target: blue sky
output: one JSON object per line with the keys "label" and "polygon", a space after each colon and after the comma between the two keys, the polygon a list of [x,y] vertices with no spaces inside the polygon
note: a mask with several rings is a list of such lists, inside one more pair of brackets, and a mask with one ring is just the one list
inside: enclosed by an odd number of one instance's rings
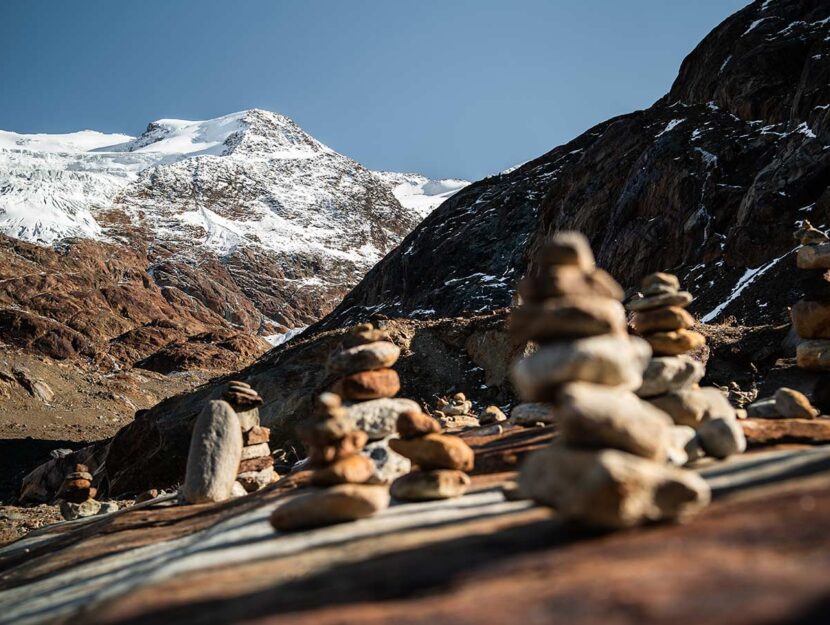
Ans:
{"label": "blue sky", "polygon": [[65,132],[89,128],[109,132],[140,133],[149,121],[160,118],[204,119],[256,106],[288,115],[317,138],[370,167],[476,179],[546,152],[608,117],[648,106],[668,90],[685,55],[721,20],[748,3],[742,0],[241,0],[221,2],[213,0],[1,0],[0,9],[0,128],[20,132]]}

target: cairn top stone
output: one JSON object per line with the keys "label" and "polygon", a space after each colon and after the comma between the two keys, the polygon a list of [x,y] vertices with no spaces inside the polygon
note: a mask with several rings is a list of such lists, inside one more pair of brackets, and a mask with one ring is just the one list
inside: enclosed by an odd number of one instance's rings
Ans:
{"label": "cairn top stone", "polygon": [[344,348],[349,348],[370,343],[382,341],[388,341],[389,337],[388,331],[376,328],[372,323],[366,322],[353,327],[343,336],[342,344]]}
{"label": "cairn top stone", "polygon": [[641,284],[641,288],[645,291],[655,286],[660,286],[667,287],[675,291],[679,290],[680,286],[679,280],[676,275],[664,272],[656,272],[643,277]]}
{"label": "cairn top stone", "polygon": [[548,240],[542,247],[539,254],[540,263],[545,266],[558,265],[576,265],[586,272],[592,272],[595,268],[595,259],[588,240],[582,233],[575,231],[560,231]]}
{"label": "cairn top stone", "polygon": [[223,393],[222,398],[235,408],[242,409],[250,409],[263,405],[263,400],[257,392],[244,382],[233,381],[228,384],[227,390]]}

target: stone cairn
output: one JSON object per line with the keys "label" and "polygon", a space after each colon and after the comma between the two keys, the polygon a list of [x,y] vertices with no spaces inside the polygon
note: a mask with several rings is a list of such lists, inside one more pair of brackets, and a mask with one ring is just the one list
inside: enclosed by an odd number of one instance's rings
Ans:
{"label": "stone cairn", "polygon": [[698,383],[705,373],[704,365],[686,354],[705,346],[705,336],[693,330],[695,320],[685,309],[692,301],[691,293],[681,291],[678,278],[671,274],[659,272],[645,277],[641,284],[642,294],[628,303],[629,310],[633,312],[632,322],[633,330],[648,342],[654,354],[643,375],[643,382],[636,394],[669,415],[675,424],[669,449],[669,460],[675,464],[682,466],[705,455],[721,458],[745,451],[746,441],[735,410],[722,392],[714,387],[699,388]]}
{"label": "stone cairn", "polygon": [[476,427],[480,425],[479,419],[472,412],[472,403],[463,392],[458,392],[450,398],[443,397],[439,397],[436,403],[436,409],[433,413],[433,415],[444,429],[459,429],[467,427]]}
{"label": "stone cairn", "polygon": [[280,479],[274,468],[274,460],[269,446],[270,429],[260,425],[259,408],[263,402],[259,394],[246,383],[239,381],[231,381],[222,398],[229,403],[236,413],[240,423],[243,443],[236,480],[239,487],[233,486],[233,493],[239,495],[256,491]]}
{"label": "stone cairn", "polygon": [[72,520],[82,517],[95,515],[99,512],[101,504],[95,500],[97,490],[91,486],[93,477],[89,471],[87,466],[83,464],[76,464],[73,471],[67,473],[59,494],[61,515],[67,520]]}
{"label": "stone cairn", "polygon": [[389,440],[396,435],[396,418],[403,412],[420,409],[418,404],[412,400],[395,397],[400,389],[400,379],[397,372],[391,368],[397,361],[400,355],[400,348],[389,340],[388,332],[374,327],[370,322],[356,326],[346,333],[338,349],[332,353],[327,364],[328,372],[337,379],[330,390],[341,397],[348,417],[356,428],[365,432],[369,441],[363,453],[371,458],[375,465],[374,479],[381,482],[390,482],[410,469],[410,462],[389,448]]}
{"label": "stone cairn", "polygon": [[472,482],[466,472],[474,467],[474,452],[460,437],[442,434],[440,424],[434,418],[419,411],[411,411],[399,415],[397,422],[397,428],[400,439],[391,439],[390,445],[394,451],[410,459],[413,464],[417,465],[418,469],[396,479],[391,486],[391,494],[396,499],[404,501],[420,501],[445,499],[462,496]]}
{"label": "stone cairn", "polygon": [[352,521],[369,516],[387,507],[389,503],[389,493],[386,486],[367,483],[372,480],[375,468],[371,459],[361,454],[368,438],[366,433],[354,426],[338,395],[333,393],[324,393],[317,399],[317,406],[310,422],[298,428],[298,434],[307,450],[311,484],[322,489],[303,494],[288,500],[274,511],[270,518],[271,525],[278,531],[290,531]]}
{"label": "stone cairn", "polygon": [[565,519],[603,528],[624,528],[648,522],[686,518],[706,505],[710,498],[710,487],[698,474],[667,464],[672,436],[672,422],[668,415],[634,395],[643,382],[642,374],[652,353],[647,341],[628,335],[621,288],[608,274],[597,268],[586,238],[577,232],[559,232],[540,250],[538,268],[519,284],[523,304],[512,311],[510,329],[515,339],[538,343],[538,350],[514,364],[511,376],[524,401],[550,404],[560,433],[551,445],[528,456],[519,473],[520,494],[556,509]]}
{"label": "stone cairn", "polygon": [[794,330],[802,340],[797,347],[797,363],[799,367],[810,370],[825,371],[830,370],[830,240],[824,233],[805,221],[804,226],[794,234],[801,245],[797,252],[796,260],[798,269],[811,273],[805,289],[806,298],[797,302],[791,309],[791,316]]}

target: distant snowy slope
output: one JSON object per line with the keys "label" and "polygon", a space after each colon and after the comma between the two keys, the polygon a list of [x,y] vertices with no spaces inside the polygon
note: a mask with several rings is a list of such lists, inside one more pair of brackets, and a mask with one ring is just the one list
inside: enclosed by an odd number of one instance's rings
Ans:
{"label": "distant snowy slope", "polygon": [[414,211],[422,220],[442,203],[461,189],[470,184],[468,180],[452,179],[443,179],[433,180],[416,173],[402,173],[382,171],[373,172],[385,182],[392,186],[392,190],[395,196],[403,206]]}

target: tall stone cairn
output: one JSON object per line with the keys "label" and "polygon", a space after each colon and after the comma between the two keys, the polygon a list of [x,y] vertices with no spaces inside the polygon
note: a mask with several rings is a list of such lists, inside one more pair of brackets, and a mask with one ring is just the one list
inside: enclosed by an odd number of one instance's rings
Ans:
{"label": "tall stone cairn", "polygon": [[280,478],[273,468],[274,460],[269,446],[270,429],[260,425],[259,407],[264,403],[259,394],[247,383],[240,381],[231,381],[222,397],[229,403],[238,416],[242,433],[243,445],[236,480],[240,488],[234,488],[236,494],[255,492]]}
{"label": "tall stone cairn", "polygon": [[386,486],[367,483],[372,480],[375,467],[373,461],[360,453],[369,439],[365,432],[357,428],[349,418],[339,396],[333,393],[323,393],[318,398],[314,414],[309,422],[297,428],[297,432],[308,452],[308,463],[311,470],[310,484],[322,488],[302,494],[283,503],[271,514],[270,521],[275,530],[289,531],[352,521],[369,516],[387,507],[389,502],[389,494]]}
{"label": "tall stone cairn", "polygon": [[566,519],[596,527],[621,528],[654,521],[686,518],[709,503],[710,488],[698,474],[667,464],[672,440],[672,421],[665,413],[637,397],[634,392],[643,382],[642,374],[652,354],[648,342],[628,335],[622,290],[609,274],[597,268],[587,239],[578,232],[558,232],[540,251],[536,269],[518,285],[523,303],[512,311],[509,330],[518,341],[535,341],[538,350],[514,364],[512,375],[515,386],[525,402],[548,403],[560,433],[551,445],[528,456],[520,471],[519,486],[522,495],[554,508]]}
{"label": "tall stone cairn", "polygon": [[391,440],[390,445],[394,451],[408,458],[419,468],[397,479],[391,485],[391,496],[403,501],[421,501],[446,499],[462,496],[472,482],[466,472],[474,467],[474,452],[460,437],[442,434],[439,422],[434,418],[419,411],[413,411],[400,415],[397,422],[397,427],[400,438]]}
{"label": "tall stone cairn", "polygon": [[810,278],[807,284],[805,298],[797,302],[791,309],[791,317],[795,332],[802,340],[797,347],[797,365],[805,369],[823,371],[830,370],[830,240],[824,233],[805,221],[804,226],[795,233],[796,240],[801,244],[796,257],[798,268],[809,273]]}
{"label": "tall stone cairn", "polygon": [[419,410],[418,404],[410,399],[396,397],[400,389],[400,377],[393,367],[400,357],[401,349],[391,341],[387,331],[376,328],[370,322],[355,326],[346,333],[339,347],[330,355],[327,365],[328,371],[336,379],[329,390],[342,398],[346,416],[356,428],[365,432],[369,442],[363,452],[375,462],[375,475],[376,481],[389,482],[410,470],[410,462],[389,448],[389,440],[396,436],[396,424],[398,416],[406,412]]}
{"label": "tall stone cairn", "polygon": [[631,322],[634,331],[648,342],[654,354],[643,374],[643,382],[636,394],[671,416],[674,423],[669,458],[672,463],[682,466],[705,455],[721,458],[744,451],[747,447],[745,437],[734,408],[720,390],[713,387],[700,388],[698,384],[705,373],[704,364],[686,355],[705,346],[705,337],[692,329],[696,320],[684,309],[693,301],[691,294],[681,290],[678,278],[671,274],[659,272],[644,277],[640,296],[630,301],[627,308],[634,313]]}

